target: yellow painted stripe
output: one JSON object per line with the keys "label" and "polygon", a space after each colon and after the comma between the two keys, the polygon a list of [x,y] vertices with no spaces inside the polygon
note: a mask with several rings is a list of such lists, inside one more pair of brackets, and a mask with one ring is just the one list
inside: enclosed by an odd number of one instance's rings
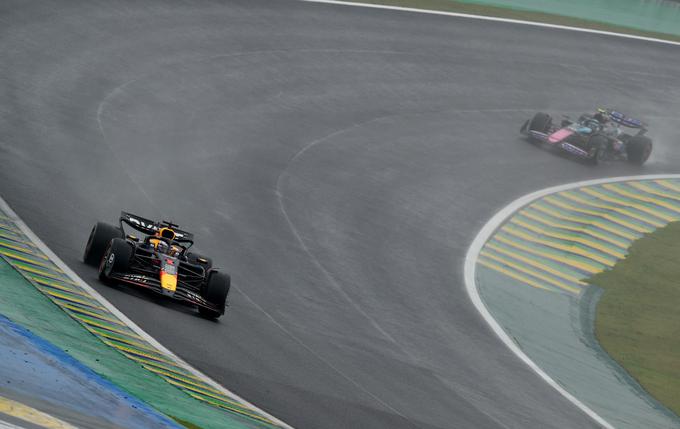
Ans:
{"label": "yellow painted stripe", "polygon": [[550,215],[556,218],[577,223],[594,226],[603,230],[627,239],[634,240],[638,238],[635,234],[623,229],[625,227],[614,227],[603,222],[598,219],[589,219],[577,216],[569,216],[539,204],[536,204],[529,207]]}
{"label": "yellow painted stripe", "polygon": [[156,361],[147,360],[133,355],[125,355],[130,359],[142,364],[142,366],[149,366],[182,376],[187,378],[191,378],[199,381],[201,380],[192,375],[181,372],[181,368],[173,364],[167,366],[163,364]]}
{"label": "yellow painted stripe", "polygon": [[502,273],[521,282],[529,285],[535,288],[548,291],[555,292],[555,290],[551,288],[546,287],[538,282],[532,280],[524,276],[515,273],[501,266],[485,259],[478,259],[478,263],[489,268]]}
{"label": "yellow painted stripe", "polygon": [[578,255],[598,262],[609,267],[613,266],[615,262],[601,256],[592,252],[587,251],[574,245],[565,245],[542,239],[531,236],[531,235],[506,225],[501,230],[522,239],[549,247]]}
{"label": "yellow painted stripe", "polygon": [[120,338],[120,337],[96,330],[90,327],[86,328],[94,334],[108,339],[108,340],[112,340],[126,344],[133,347],[145,350],[156,353],[157,350],[145,344],[138,342],[130,340]]}
{"label": "yellow painted stripe", "polygon": [[42,257],[42,255],[39,255],[35,252],[22,246],[15,245],[6,243],[0,243],[0,247],[8,248],[14,250],[31,255],[36,256]]}
{"label": "yellow painted stripe", "polygon": [[230,407],[200,396],[191,392],[187,392],[190,396],[194,397],[194,398],[213,405],[236,413],[244,415],[256,420],[264,422],[271,425],[275,424],[270,420],[253,413]]}
{"label": "yellow painted stripe", "polygon": [[90,298],[90,295],[84,293],[74,288],[70,288],[61,284],[55,283],[51,281],[48,281],[42,278],[31,275],[30,274],[29,278],[37,283],[46,287],[50,287],[77,295],[83,297]]}
{"label": "yellow painted stripe", "polygon": [[110,346],[115,348],[124,352],[133,354],[140,355],[146,358],[159,361],[166,363],[172,363],[165,356],[159,353],[155,353],[153,354],[149,353],[129,347],[114,343],[106,339],[101,340]]}
{"label": "yellow painted stripe", "polygon": [[579,278],[560,271],[549,266],[541,263],[535,260],[521,255],[499,246],[492,243],[487,243],[485,247],[487,247],[497,252],[539,269],[547,272],[553,275],[578,284],[581,285],[588,285],[584,282]]}
{"label": "yellow painted stripe", "polygon": [[[83,324],[85,329],[86,329],[94,335],[98,337],[101,336],[108,338],[117,338],[124,337],[132,339],[125,341],[134,342],[134,344],[138,344],[146,346],[141,338],[135,335],[130,333],[116,332],[117,336],[107,333],[114,331],[102,328],[94,327],[95,325]],[[138,339],[139,341],[133,341]]]}
{"label": "yellow painted stripe", "polygon": [[570,286],[534,270],[527,268],[521,264],[517,264],[503,257],[498,256],[488,252],[482,251],[481,255],[488,258],[528,275],[541,280],[566,291],[577,294],[579,293],[580,289],[576,287]]}
{"label": "yellow painted stripe", "polygon": [[[643,227],[630,222],[628,222],[610,213],[602,212],[597,211],[575,206],[561,201],[549,195],[545,200],[556,206],[564,209],[599,217],[620,225],[632,230],[643,234],[652,232],[653,229]],[[579,199],[571,195],[563,194],[559,194],[564,197],[580,203],[584,203],[585,199]]]}
{"label": "yellow painted stripe", "polygon": [[499,241],[510,246],[538,256],[546,258],[587,272],[593,274],[601,272],[600,268],[583,262],[574,260],[569,258],[568,255],[556,256],[546,252],[541,252],[527,246],[524,246],[512,240],[510,240],[502,236],[497,235],[493,237]]}
{"label": "yellow painted stripe", "polygon": [[[618,185],[607,184],[603,186],[604,188],[611,191],[628,198],[634,199],[658,206],[673,211],[677,213],[680,212],[680,208],[674,205],[650,196],[640,195],[636,193],[630,192]],[[665,215],[667,217],[660,217],[663,219],[669,221],[677,220],[677,217]]]}
{"label": "yellow painted stripe", "polygon": [[0,397],[0,413],[4,414],[40,427],[46,429],[76,429],[75,427],[54,417],[23,404],[4,397]]}
{"label": "yellow painted stripe", "polygon": [[650,194],[669,199],[680,201],[680,195],[664,192],[656,188],[651,187],[647,183],[643,182],[625,182],[630,186],[647,193]]}
{"label": "yellow painted stripe", "polygon": [[231,401],[230,399],[226,397],[220,392],[210,387],[204,383],[185,378],[156,368],[150,367],[148,370],[165,377],[169,377],[169,382],[181,383],[182,388],[183,387],[194,389],[199,393],[219,399],[234,403],[236,406],[240,403]]}
{"label": "yellow painted stripe", "polygon": [[673,182],[665,180],[657,180],[656,183],[666,188],[676,192],[680,192],[680,186],[677,184]]}
{"label": "yellow painted stripe", "polygon": [[62,293],[51,290],[47,288],[40,288],[41,292],[42,292],[56,298],[67,300],[70,302],[75,302],[93,309],[101,311],[106,311],[106,309],[96,304],[73,297],[66,295]]}
{"label": "yellow painted stripe", "polygon": [[17,255],[16,253],[7,251],[0,249],[0,254],[1,254],[9,258],[18,260],[30,263],[36,265],[48,268],[52,267],[51,266],[50,264],[47,264],[40,261],[37,261],[33,259],[24,257],[25,256]]}
{"label": "yellow painted stripe", "polygon": [[[19,270],[24,274],[30,277],[34,275],[38,275],[47,279],[72,285],[74,284],[64,279],[64,276],[60,274],[52,273],[35,268],[27,266],[18,266]],[[30,274],[23,273],[25,272]]]}
{"label": "yellow painted stripe", "polygon": [[563,234],[546,230],[546,229],[524,222],[514,217],[511,222],[531,231],[545,236],[581,244],[610,255],[620,259],[624,259],[625,254],[608,248],[599,243],[580,237],[574,237],[567,234]]}
{"label": "yellow painted stripe", "polygon": [[14,231],[6,230],[0,230],[0,237],[23,244],[35,248],[37,247],[32,243],[27,241],[24,241],[22,236],[13,232]]}
{"label": "yellow painted stripe", "polygon": [[97,321],[81,317],[77,314],[71,314],[71,316],[75,318],[80,322],[87,325],[94,326],[113,332],[137,338],[141,340],[141,338],[135,334],[133,334],[129,331],[121,330]]}
{"label": "yellow painted stripe", "polygon": [[110,323],[120,326],[127,326],[118,320],[108,316],[94,312],[89,311],[79,307],[74,306],[70,304],[61,302],[56,302],[61,306],[78,313],[87,315],[88,316],[103,320]]}
{"label": "yellow painted stripe", "polygon": [[185,384],[179,381],[172,379],[164,379],[168,382],[173,385],[182,389],[185,389],[198,394],[223,402],[231,406],[238,407],[245,411],[251,410],[244,404],[236,402],[221,394],[216,395],[210,392],[205,391],[195,386]]}
{"label": "yellow painted stripe", "polygon": [[22,262],[16,262],[15,260],[14,264],[18,269],[22,271],[26,271],[44,276],[45,277],[49,277],[62,282],[71,284],[75,285],[76,284],[66,279],[62,272],[57,267],[47,266],[43,266],[51,271],[45,271],[26,264]]}
{"label": "yellow painted stripe", "polygon": [[519,213],[545,225],[554,228],[563,229],[569,231],[586,234],[590,236],[607,242],[617,246],[625,250],[630,244],[613,238],[584,227],[576,227],[557,222],[553,222],[546,218],[526,210]]}
{"label": "yellow painted stripe", "polygon": [[169,371],[165,369],[153,365],[149,365],[149,362],[143,362],[143,366],[147,367],[148,366],[147,370],[151,371],[160,375],[166,376],[171,378],[174,380],[183,382],[195,387],[212,393],[219,396],[223,395],[222,393],[215,389],[209,386],[199,379],[195,377],[184,374],[179,373],[175,371]]}
{"label": "yellow painted stripe", "polygon": [[[610,206],[612,210],[625,210],[620,208],[619,206],[628,207],[632,208],[668,222],[678,219],[646,205],[629,201],[610,195],[608,195],[596,189],[584,188],[581,191],[590,195],[598,198],[609,203],[615,204],[615,206]],[[658,220],[649,218],[648,216],[638,215],[630,210],[626,210],[625,215],[627,215],[658,227],[662,227],[666,224],[658,221]]]}

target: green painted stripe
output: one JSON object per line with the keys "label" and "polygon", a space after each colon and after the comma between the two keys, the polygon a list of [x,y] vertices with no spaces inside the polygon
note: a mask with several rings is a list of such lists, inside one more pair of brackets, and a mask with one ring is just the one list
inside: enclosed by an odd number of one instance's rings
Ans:
{"label": "green painted stripe", "polygon": [[516,248],[547,258],[552,259],[565,264],[589,274],[599,272],[607,268],[604,264],[576,255],[560,251],[538,244],[527,242],[513,236],[499,232],[493,237],[497,240]]}
{"label": "green painted stripe", "polygon": [[81,308],[71,307],[67,304],[61,304],[60,307],[67,309],[67,313],[71,313],[75,317],[79,319],[82,317],[92,320],[98,320],[102,322],[120,327],[123,326],[128,327],[124,323],[118,320],[111,317],[106,316],[102,314],[95,313],[94,311],[88,311]]}
{"label": "green painted stripe", "polygon": [[576,233],[568,231],[561,231],[555,228],[543,226],[534,220],[521,215],[515,215],[510,222],[526,230],[528,230],[536,234],[543,235],[547,237],[572,243],[587,246],[597,252],[601,253],[605,256],[610,256],[616,258],[624,258],[626,249],[616,246],[610,244],[601,240],[584,237],[584,233]]}
{"label": "green painted stripe", "polygon": [[21,273],[26,276],[28,280],[36,282],[40,286],[47,287],[63,291],[86,298],[90,298],[90,296],[72,285],[63,281],[41,276],[35,274],[31,274]]}
{"label": "green painted stripe", "polygon": [[124,342],[126,341],[133,342],[136,344],[140,344],[140,348],[146,344],[142,338],[136,335],[129,333],[115,332],[96,326],[85,325],[86,329],[96,336],[100,336],[108,338],[114,338]]}
{"label": "green painted stripe", "polygon": [[149,370],[161,376],[166,379],[169,379],[180,384],[184,388],[188,388],[193,391],[218,399],[238,405],[240,404],[231,400],[218,391],[209,387],[208,385],[201,381],[198,381],[194,379],[190,379],[176,374],[151,367]]}
{"label": "green painted stripe", "polygon": [[603,210],[614,211],[623,215],[631,221],[635,222],[643,226],[648,226],[654,228],[658,228],[663,226],[667,220],[662,219],[654,215],[652,210],[646,211],[646,208],[631,202],[627,202],[623,199],[610,196],[602,189],[582,188],[575,192],[570,192],[571,195],[578,193],[579,197],[583,197],[587,195],[593,198],[584,204],[599,208]]}
{"label": "green painted stripe", "polygon": [[87,317],[82,315],[68,314],[71,316],[77,321],[85,325],[86,329],[89,327],[95,327],[107,330],[108,331],[138,338],[141,340],[141,337],[139,337],[131,330],[127,326],[121,327],[117,325],[111,325],[96,319]]}
{"label": "green painted stripe", "polygon": [[601,229],[590,225],[584,225],[559,219],[535,208],[526,208],[518,214],[526,216],[549,227],[559,230],[569,231],[584,234],[599,240],[603,240],[614,245],[625,251],[630,246],[631,241],[617,236]]}
{"label": "green painted stripe", "polygon": [[56,267],[47,265],[37,266],[22,261],[16,260],[11,260],[13,261],[8,261],[14,268],[22,272],[26,272],[38,274],[47,277],[64,282],[66,282],[65,277],[61,271]]}
{"label": "green painted stripe", "polygon": [[633,230],[623,227],[618,224],[602,218],[588,215],[582,215],[578,213],[564,209],[547,200],[540,200],[529,207],[551,215],[562,220],[567,219],[573,222],[594,226],[600,229],[631,241],[641,237],[641,234]]}
{"label": "green painted stripe", "polygon": [[160,370],[176,374],[176,375],[195,380],[196,381],[201,381],[200,379],[187,371],[183,368],[179,366],[170,366],[154,361],[150,361],[139,358],[131,355],[129,358],[136,361],[140,363],[144,366],[152,367],[157,370]]}
{"label": "green painted stripe", "polygon": [[641,223],[636,220],[609,209],[604,209],[597,206],[601,203],[589,196],[573,195],[569,193],[559,193],[547,197],[544,199],[554,205],[561,206],[566,209],[578,213],[582,213],[608,220],[621,226],[639,233],[650,233],[654,228]]}
{"label": "green painted stripe", "polygon": [[[629,192],[625,189],[619,186],[614,186],[604,185],[592,191],[605,196],[613,203],[619,204],[625,207],[632,208],[640,212],[643,216],[656,218],[660,222],[664,223],[671,222],[680,218],[677,213],[648,201],[643,200],[620,194],[622,192],[633,194],[633,191]],[[642,194],[637,198],[649,198]]]}
{"label": "green painted stripe", "polygon": [[165,379],[170,383],[184,390],[192,391],[192,393],[201,395],[220,402],[225,406],[229,406],[233,409],[237,409],[243,412],[247,412],[252,411],[247,407],[242,404],[231,399],[221,394],[214,394],[213,392],[207,391],[196,386],[190,384],[186,384],[178,380],[172,379]]}
{"label": "green painted stripe", "polygon": [[35,258],[33,255],[31,256],[5,248],[0,248],[0,254],[10,258],[17,261],[29,263],[33,265],[47,268],[51,267],[51,263],[45,258]]}
{"label": "green painted stripe", "polygon": [[258,421],[268,424],[273,425],[274,423],[268,419],[259,415],[260,414],[254,414],[251,410],[246,411],[242,411],[231,406],[227,404],[223,404],[218,401],[213,400],[196,393],[188,393],[193,397],[202,401],[212,404],[228,411],[231,411]]}
{"label": "green painted stripe", "polygon": [[485,250],[480,253],[487,261],[491,261],[504,267],[527,276],[536,282],[542,284],[547,287],[548,286],[556,287],[567,292],[577,294],[580,292],[580,286],[570,282],[562,280],[545,271],[524,265],[520,262],[518,263],[503,255],[489,250]]}
{"label": "green painted stripe", "polygon": [[31,246],[35,248],[36,246],[29,242],[25,241],[25,237],[22,236],[17,234],[12,231],[4,230],[5,229],[0,229],[0,236],[4,239],[10,240],[18,243],[25,244]]}
{"label": "green painted stripe", "polygon": [[667,194],[663,195],[654,189],[643,183],[631,182],[616,184],[612,188],[623,193],[637,196],[638,198],[649,199],[651,204],[662,207],[676,217],[680,212],[680,204],[678,201],[668,197]]}
{"label": "green painted stripe", "polygon": [[572,269],[565,265],[549,259],[515,248],[509,246],[501,242],[492,239],[485,245],[484,249],[490,249],[503,254],[519,261],[526,260],[531,260],[543,265],[562,274],[564,277],[573,281],[579,281],[589,276],[589,273]]}
{"label": "green painted stripe", "polygon": [[125,338],[117,334],[106,333],[105,331],[101,330],[96,330],[92,329],[91,332],[98,336],[103,340],[109,341],[120,346],[126,347],[152,354],[157,354],[158,352],[154,347],[148,344],[141,342]]}
{"label": "green painted stripe", "polygon": [[680,210],[680,193],[675,192],[665,188],[653,181],[645,181],[643,182],[634,182],[626,183],[626,186],[633,188],[638,189],[647,193],[662,198],[672,204],[676,205]]}
{"label": "green painted stripe", "polygon": [[54,290],[54,288],[40,285],[36,288],[51,298],[60,300],[60,301],[79,305],[91,310],[96,310],[101,312],[106,310],[100,306],[98,302],[90,298],[86,298],[82,296],[69,293],[62,290]]}
{"label": "green painted stripe", "polygon": [[543,245],[563,252],[580,256],[607,266],[613,266],[617,259],[604,254],[581,244],[552,238],[536,234],[532,232],[519,227],[511,226],[506,224],[501,230],[508,233],[516,236],[520,239],[526,241],[531,237],[534,243]]}
{"label": "green painted stripe", "polygon": [[31,254],[35,254],[36,249],[28,244],[28,243],[17,240],[8,239],[0,235],[0,246],[4,247],[13,248],[19,250],[25,251],[25,253]]}
{"label": "green painted stripe", "polygon": [[126,354],[132,354],[141,358],[153,361],[156,361],[172,365],[173,363],[170,358],[164,355],[157,351],[150,353],[143,350],[122,344],[121,344],[102,338],[102,342],[103,341],[113,347],[122,352]]}

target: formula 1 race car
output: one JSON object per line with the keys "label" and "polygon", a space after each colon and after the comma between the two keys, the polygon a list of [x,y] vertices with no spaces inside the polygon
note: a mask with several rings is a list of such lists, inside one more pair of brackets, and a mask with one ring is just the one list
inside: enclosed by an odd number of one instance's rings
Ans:
{"label": "formula 1 race car", "polygon": [[[595,164],[609,160],[625,160],[633,164],[642,165],[650,156],[652,149],[652,140],[645,135],[647,131],[646,124],[639,120],[627,116],[617,111],[609,109],[598,109],[595,114],[583,114],[576,121],[572,121],[568,116],[564,116],[559,127],[555,125],[551,116],[546,113],[538,112],[532,119],[525,121],[520,130],[522,134],[527,135],[530,141],[547,143],[551,147],[557,148]],[[637,131],[632,135],[622,131],[622,126]]]}
{"label": "formula 1 race car", "polygon": [[[177,225],[167,221],[156,222],[125,212],[121,212],[119,226],[98,222],[93,227],[86,246],[83,259],[85,263],[99,267],[99,278],[105,283],[110,284],[120,282],[145,288],[165,296],[197,306],[200,314],[207,318],[215,319],[224,314],[230,287],[230,276],[214,269],[210,258],[188,251],[193,244],[193,235],[179,229]],[[145,235],[141,240],[132,234],[125,233],[123,223]]]}

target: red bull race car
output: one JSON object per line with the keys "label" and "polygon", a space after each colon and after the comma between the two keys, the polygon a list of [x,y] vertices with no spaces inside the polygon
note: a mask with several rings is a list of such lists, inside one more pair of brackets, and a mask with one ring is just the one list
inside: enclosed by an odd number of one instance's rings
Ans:
{"label": "red bull race car", "polygon": [[647,131],[646,124],[617,111],[609,109],[599,109],[593,114],[583,114],[575,122],[565,115],[559,125],[554,124],[553,119],[549,114],[541,112],[535,114],[533,118],[525,121],[519,132],[529,137],[529,141],[545,143],[550,147],[558,149],[586,160],[593,164],[598,164],[604,161],[621,160],[640,165],[644,164],[651,154],[653,145],[651,139],[645,135]]}
{"label": "red bull race car", "polygon": [[[188,250],[193,244],[193,234],[178,229],[178,225],[166,221],[156,222],[122,211],[118,226],[98,221],[92,229],[85,250],[83,259],[85,263],[99,267],[99,278],[106,284],[119,283],[128,284],[144,288],[170,298],[196,306],[200,314],[206,318],[215,319],[224,314],[230,287],[230,276],[213,268],[211,259]],[[124,225],[142,233],[143,239],[125,232]]]}

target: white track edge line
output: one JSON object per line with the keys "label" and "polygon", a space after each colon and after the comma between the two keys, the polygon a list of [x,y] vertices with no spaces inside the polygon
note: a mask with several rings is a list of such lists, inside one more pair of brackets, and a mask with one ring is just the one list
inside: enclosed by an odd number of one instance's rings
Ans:
{"label": "white track edge line", "polygon": [[[680,42],[656,38],[586,28],[544,23],[535,21],[531,21],[521,20],[491,16],[479,15],[433,10],[378,4],[351,2],[339,0],[298,0],[306,2],[359,7],[425,14],[445,16],[499,22],[527,25],[538,27],[557,29],[588,33],[619,37],[644,41],[667,44],[668,45],[680,46]],[[646,31],[644,30],[630,29],[636,31]]]}
{"label": "white track edge line", "polygon": [[504,330],[491,314],[483,302],[477,289],[476,278],[476,266],[478,257],[484,245],[504,222],[521,208],[543,197],[559,192],[586,186],[620,182],[641,180],[674,179],[680,178],[680,174],[669,174],[665,175],[653,175],[629,176],[583,181],[546,188],[526,195],[512,202],[496,213],[483,227],[473,241],[466,254],[464,265],[464,279],[467,292],[472,302],[478,311],[495,333],[512,352],[535,372],[548,384],[599,424],[608,429],[614,429],[614,427],[590,408],[567,391],[561,386],[526,355]]}
{"label": "white track edge line", "polygon": [[69,277],[78,285],[89,293],[99,302],[112,313],[127,325],[132,330],[152,345],[173,359],[182,367],[209,385],[227,396],[237,400],[278,425],[286,429],[292,429],[294,428],[237,395],[199,371],[165,347],[126,316],[95,290],[82,279],[51,250],[21,219],[11,208],[4,199],[0,196],[0,209],[3,210],[22,231],[28,237]]}

